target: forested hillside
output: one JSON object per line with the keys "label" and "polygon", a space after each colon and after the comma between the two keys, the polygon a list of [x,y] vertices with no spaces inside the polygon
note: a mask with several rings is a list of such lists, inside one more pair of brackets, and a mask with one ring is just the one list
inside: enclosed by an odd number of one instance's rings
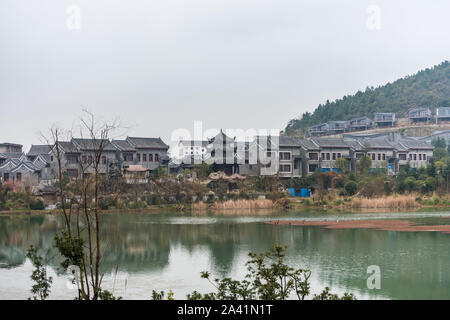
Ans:
{"label": "forested hillside", "polygon": [[304,113],[299,119],[294,119],[289,122],[285,130],[286,134],[293,135],[302,134],[309,126],[333,120],[348,120],[360,116],[367,116],[372,119],[375,112],[393,112],[397,113],[397,117],[405,116],[410,108],[421,107],[429,107],[433,109],[438,106],[445,106],[450,107],[450,62],[446,61],[432,68],[423,70],[414,75],[403,78],[391,83],[376,88],[368,87],[364,92],[360,91],[353,95],[346,96],[333,102],[328,101],[324,104],[320,104],[312,114],[308,112]]}

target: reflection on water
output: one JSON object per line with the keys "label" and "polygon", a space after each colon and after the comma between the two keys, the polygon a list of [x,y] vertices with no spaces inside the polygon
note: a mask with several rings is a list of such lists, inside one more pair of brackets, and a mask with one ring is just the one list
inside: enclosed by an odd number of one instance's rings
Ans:
{"label": "reflection on water", "polygon": [[[261,222],[271,217],[183,216],[164,214],[114,214],[104,216],[104,228],[105,247],[102,270],[105,275],[105,286],[126,298],[149,299],[152,290],[174,290],[177,298],[183,298],[185,294],[194,290],[206,291],[212,289],[207,282],[199,277],[199,271],[210,270],[216,275],[241,278],[245,270],[245,263],[248,252],[264,252],[276,243],[288,246],[287,255],[290,264],[310,268],[313,272],[312,286],[314,293],[327,284],[336,292],[352,291],[360,298],[450,299],[450,255],[449,251],[450,235],[429,232],[419,233],[415,232],[405,233],[359,229],[349,230],[329,230],[316,227],[305,227],[270,225]],[[56,251],[53,247],[53,237],[62,224],[60,217],[49,215],[37,216],[0,217],[0,298],[28,298],[31,285],[29,278],[32,268],[25,256],[27,248],[32,244],[36,245],[54,259],[49,263],[56,279],[51,298],[71,298],[76,295],[67,287],[65,275],[60,272]],[[415,218],[417,222],[428,224],[449,223],[448,213],[393,214],[393,218]],[[381,269],[381,290],[369,290],[366,285],[367,269],[371,265],[378,265]],[[337,216],[322,216],[307,214],[291,214],[277,219],[337,219]],[[341,215],[339,219],[368,217],[373,218],[386,218],[386,214],[376,215]],[[115,275],[116,265],[119,271]]]}

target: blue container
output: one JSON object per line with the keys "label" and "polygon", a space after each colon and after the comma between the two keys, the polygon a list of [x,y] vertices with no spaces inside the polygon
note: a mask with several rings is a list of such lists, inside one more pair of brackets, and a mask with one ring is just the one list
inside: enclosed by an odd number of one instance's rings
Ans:
{"label": "blue container", "polygon": [[303,197],[310,197],[310,190],[307,188],[301,188],[300,192],[300,196]]}
{"label": "blue container", "polygon": [[307,188],[302,188],[301,187],[300,192],[296,192],[294,188],[289,188],[287,189],[290,195],[294,197],[310,197],[310,190]]}

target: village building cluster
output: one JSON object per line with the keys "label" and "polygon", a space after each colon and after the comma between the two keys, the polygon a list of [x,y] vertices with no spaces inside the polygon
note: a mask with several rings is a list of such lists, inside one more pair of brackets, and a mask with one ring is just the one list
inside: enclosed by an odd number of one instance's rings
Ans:
{"label": "village building cluster", "polygon": [[[312,126],[309,128],[308,132],[310,136],[318,136],[340,134],[349,132],[362,131],[372,129],[376,127],[393,127],[397,125],[396,113],[383,113],[375,113],[373,120],[365,116],[356,118],[346,121],[331,121]],[[417,108],[413,109],[408,112],[408,121],[410,124],[434,122],[439,123],[450,121],[450,107],[437,107],[434,116],[430,108]]]}
{"label": "village building cluster", "polygon": [[[318,171],[337,171],[335,164],[337,159],[346,158],[349,170],[356,170],[361,155],[365,154],[371,157],[373,169],[383,168],[390,174],[395,174],[406,164],[415,168],[426,166],[432,156],[433,148],[430,137],[405,137],[397,133],[357,134],[353,133],[345,134],[341,138],[317,137],[306,139],[290,136],[257,136],[251,141],[240,141],[226,135],[222,130],[214,137],[204,141],[181,140],[173,148],[169,157],[169,146],[160,138],[128,137],[123,140],[98,140],[74,138],[69,141],[59,141],[58,146],[62,161],[63,173],[70,178],[76,178],[82,174],[89,174],[91,165],[95,158],[95,152],[101,144],[102,150],[99,167],[100,174],[108,175],[115,174],[123,175],[128,183],[146,183],[151,172],[163,167],[170,173],[178,173],[206,163],[211,164],[214,171],[221,171],[228,175],[236,174],[252,176],[277,175],[283,178],[304,177]],[[40,185],[45,186],[54,184],[58,175],[58,164],[55,154],[56,145],[33,145],[27,154],[23,153],[21,144],[3,143],[0,147],[0,181],[14,183],[28,183],[34,186]],[[450,132],[441,132],[433,135],[450,138]],[[355,121],[352,126],[359,126],[363,123]]]}

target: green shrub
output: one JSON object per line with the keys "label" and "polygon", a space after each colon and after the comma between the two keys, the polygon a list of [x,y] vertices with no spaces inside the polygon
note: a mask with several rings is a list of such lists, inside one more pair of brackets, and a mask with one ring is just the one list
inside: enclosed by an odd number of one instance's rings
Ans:
{"label": "green shrub", "polygon": [[358,186],[356,182],[352,180],[351,180],[346,183],[345,182],[344,189],[346,194],[350,196],[354,196],[352,195],[356,194]]}
{"label": "green shrub", "polygon": [[40,198],[33,198],[35,199],[31,199],[29,206],[31,210],[44,210],[45,208],[45,206],[44,201]]}

